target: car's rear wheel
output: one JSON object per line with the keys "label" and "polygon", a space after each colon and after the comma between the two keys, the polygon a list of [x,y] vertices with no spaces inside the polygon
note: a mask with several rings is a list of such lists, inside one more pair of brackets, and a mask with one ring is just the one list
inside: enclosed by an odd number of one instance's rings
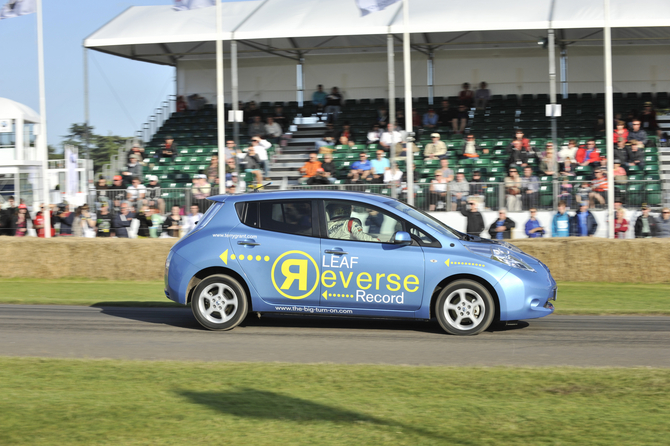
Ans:
{"label": "car's rear wheel", "polygon": [[226,275],[214,275],[206,278],[199,283],[194,291],[191,303],[192,311],[197,321],[204,327],[211,330],[229,330],[240,324],[246,316],[248,309],[248,304],[246,292],[236,279]]}
{"label": "car's rear wheel", "polygon": [[440,324],[444,330],[453,335],[475,335],[487,329],[493,320],[495,312],[495,303],[489,291],[482,285],[472,280],[463,279],[455,281],[443,289],[435,303],[435,313]]}

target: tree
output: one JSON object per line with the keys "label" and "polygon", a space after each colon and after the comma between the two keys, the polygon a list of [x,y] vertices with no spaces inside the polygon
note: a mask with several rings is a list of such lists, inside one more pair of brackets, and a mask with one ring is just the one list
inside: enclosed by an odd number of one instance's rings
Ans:
{"label": "tree", "polygon": [[94,133],[94,127],[83,123],[73,123],[69,129],[69,134],[64,136],[63,144],[75,146],[78,148],[79,155],[82,159],[86,157],[86,141],[88,135],[88,149],[89,155],[94,164],[94,172],[99,173],[103,165],[109,163],[112,156],[117,154],[121,149],[125,150],[126,141],[129,137],[124,137],[113,135],[102,136]]}
{"label": "tree", "polygon": [[51,160],[64,159],[64,152],[61,148],[60,150],[54,146],[52,145],[48,145],[48,159]]}

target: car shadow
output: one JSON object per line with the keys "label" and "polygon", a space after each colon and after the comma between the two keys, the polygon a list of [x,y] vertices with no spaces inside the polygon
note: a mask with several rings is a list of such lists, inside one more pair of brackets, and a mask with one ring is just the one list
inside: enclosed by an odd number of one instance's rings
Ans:
{"label": "car shadow", "polygon": [[449,444],[451,439],[401,422],[386,420],[351,410],[342,409],[304,399],[281,394],[269,391],[249,388],[243,388],[238,390],[227,392],[211,392],[177,391],[176,393],[196,404],[202,405],[221,413],[240,418],[248,418],[260,420],[275,420],[302,424],[306,422],[319,422],[334,423],[344,427],[365,424],[391,428],[396,432],[400,430],[413,433],[422,437],[437,440],[444,444]]}
{"label": "car shadow", "polygon": [[110,306],[94,305],[101,309],[102,314],[125,319],[148,323],[166,325],[182,328],[206,331],[196,320],[191,313],[190,307],[181,305],[165,307],[130,307]]}

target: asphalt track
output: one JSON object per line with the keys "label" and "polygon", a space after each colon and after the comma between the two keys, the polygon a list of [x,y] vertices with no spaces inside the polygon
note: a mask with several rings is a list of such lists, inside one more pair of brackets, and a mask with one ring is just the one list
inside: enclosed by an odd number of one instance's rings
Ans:
{"label": "asphalt track", "polygon": [[74,358],[103,358],[157,360],[244,361],[312,363],[318,362],[472,366],[512,365],[517,366],[635,366],[670,367],[670,317],[632,316],[551,316],[491,330],[474,337],[457,337],[444,334],[436,323],[427,322],[298,316],[277,316],[249,317],[244,324],[228,332],[212,332],[202,329],[193,318],[189,308],[154,308],[0,305],[0,356],[28,356]]}

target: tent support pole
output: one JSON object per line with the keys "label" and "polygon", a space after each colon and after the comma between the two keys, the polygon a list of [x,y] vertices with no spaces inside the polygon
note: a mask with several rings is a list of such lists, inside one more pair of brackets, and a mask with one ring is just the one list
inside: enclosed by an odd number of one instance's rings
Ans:
{"label": "tent support pole", "polygon": [[[43,190],[43,203],[45,211],[43,212],[44,232],[44,238],[51,238],[50,198],[49,184],[48,177],[48,150],[45,89],[44,56],[43,33],[42,0],[36,0],[37,12],[38,70],[39,86],[40,124],[40,131],[38,148],[43,160],[42,166]],[[16,130],[23,132],[23,129]]]}
{"label": "tent support pole", "polygon": [[556,163],[557,151],[557,122],[555,114],[556,94],[557,94],[556,81],[556,73],[555,40],[555,34],[553,29],[548,29],[548,43],[549,65],[549,72],[550,102],[552,111],[551,116],[551,135],[554,148],[554,160]]}
{"label": "tent support pole", "polygon": [[403,0],[403,24],[404,22],[403,45],[404,77],[405,89],[405,125],[406,135],[405,140],[407,186],[407,203],[414,206],[414,185],[413,146],[412,107],[412,87],[410,46],[409,23],[409,9],[408,0]]}
{"label": "tent support pole", "polygon": [[568,95],[568,57],[566,45],[562,44],[560,46],[560,75],[561,91],[563,99],[567,99]]}
{"label": "tent support pole", "polygon": [[604,19],[605,23],[604,30],[605,92],[605,122],[607,169],[607,179],[608,187],[607,192],[608,214],[608,238],[614,238],[614,193],[613,168],[613,121],[614,117],[613,108],[612,62],[611,34],[610,19],[610,0],[604,0]]}
{"label": "tent support pole", "polygon": [[222,12],[221,1],[216,1],[216,23],[217,27],[216,50],[216,75],[217,97],[217,138],[219,158],[218,168],[219,186],[219,193],[225,193],[225,160],[221,160],[221,154],[225,155],[225,113],[224,90],[223,55],[222,26]]}
{"label": "tent support pole", "polygon": [[428,90],[428,102],[430,105],[434,105],[434,54],[432,49],[429,54],[429,57],[427,61],[427,74],[428,80],[427,78]]}
{"label": "tent support pole", "polygon": [[298,103],[298,107],[302,109],[304,106],[304,59],[301,54],[296,69],[296,74],[297,96],[296,98]]}
{"label": "tent support pole", "polygon": [[[388,75],[388,100],[389,104],[388,109],[388,123],[392,124],[394,129],[396,124],[396,113],[395,90],[395,67],[394,40],[392,34],[387,34],[387,53]],[[396,148],[394,144],[391,144],[390,151],[390,162],[392,169],[396,162]],[[397,198],[397,187],[391,187],[391,194],[392,198]],[[381,129],[382,131],[386,131],[388,129]]]}
{"label": "tent support pole", "polygon": [[[232,39],[230,43],[231,47],[231,82],[232,91],[231,96],[233,115],[233,134],[235,143],[235,147],[239,147],[239,124],[237,120],[237,112],[239,109],[239,87],[238,74],[237,41]],[[224,157],[219,156],[219,163],[224,162],[225,164],[225,149],[224,152]]]}

